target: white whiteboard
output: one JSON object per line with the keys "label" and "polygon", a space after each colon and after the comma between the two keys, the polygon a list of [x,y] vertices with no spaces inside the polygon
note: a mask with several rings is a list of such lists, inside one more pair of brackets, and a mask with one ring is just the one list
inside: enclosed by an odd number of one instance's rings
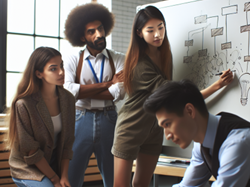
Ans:
{"label": "white whiteboard", "polygon": [[[218,91],[207,99],[206,102],[210,113],[215,114],[222,111],[230,112],[240,116],[250,121],[250,104],[248,91],[250,86],[250,21],[250,2],[242,0],[170,0],[157,3],[149,4],[159,8],[164,15],[166,22],[167,32],[172,51],[174,64],[173,77],[174,80],[180,80],[184,78],[189,78],[195,82],[198,86],[201,89],[210,85],[220,77],[214,75],[226,69],[236,70],[234,80],[231,84],[224,89]],[[144,5],[136,9],[142,8],[148,5]]]}

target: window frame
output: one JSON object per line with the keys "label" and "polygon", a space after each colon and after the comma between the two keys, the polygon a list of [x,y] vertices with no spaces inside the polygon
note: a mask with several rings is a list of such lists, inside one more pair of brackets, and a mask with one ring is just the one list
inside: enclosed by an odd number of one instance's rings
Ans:
{"label": "window frame", "polygon": [[[58,41],[58,50],[60,51],[61,44],[61,40],[66,38],[61,36],[60,30],[61,28],[61,6],[62,0],[57,0],[59,3],[59,8],[58,6],[59,11],[58,22],[58,34],[57,36],[53,36],[43,35],[36,34],[36,0],[34,0],[34,25],[33,34],[22,33],[18,32],[9,32],[7,29],[8,6],[8,0],[0,0],[0,52],[0,113],[5,113],[7,106],[7,73],[17,73],[19,74],[23,72],[18,71],[14,71],[8,70],[7,72],[7,36],[10,35],[17,35],[28,36],[33,37],[34,43],[33,48],[35,51],[36,41],[36,37],[40,37],[57,39]],[[91,2],[99,2],[96,0],[91,0]],[[112,42],[110,38],[110,43]],[[112,45],[111,43],[110,48]]]}
{"label": "window frame", "polygon": [[7,40],[6,42],[7,34],[7,0],[0,0],[0,26],[1,24],[0,31],[0,113],[3,113],[6,107],[6,66],[7,50],[6,52]]}
{"label": "window frame", "polygon": [[61,39],[65,39],[64,38],[60,36],[60,32],[61,6],[61,0],[58,0],[59,4],[58,28],[58,32],[57,36],[53,36],[43,35],[36,34],[36,0],[34,0],[34,23],[33,34],[22,33],[18,32],[11,32],[7,31],[7,20],[8,12],[7,14],[8,8],[8,0],[0,0],[0,26],[1,24],[0,33],[0,113],[4,113],[7,107],[7,83],[6,85],[7,79],[7,73],[15,73],[19,74],[23,72],[18,71],[14,71],[8,70],[7,72],[7,35],[15,35],[28,36],[33,37],[33,50],[35,50],[36,42],[36,37],[40,37],[57,39],[58,41],[58,49],[60,52],[60,45]]}

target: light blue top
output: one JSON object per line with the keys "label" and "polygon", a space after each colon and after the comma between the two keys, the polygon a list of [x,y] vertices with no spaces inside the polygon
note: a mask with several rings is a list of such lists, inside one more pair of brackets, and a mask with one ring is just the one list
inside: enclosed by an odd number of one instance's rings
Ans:
{"label": "light blue top", "polygon": [[[227,138],[223,143],[219,151],[219,162],[220,166],[218,170],[217,180],[210,186],[215,187],[245,187],[250,177],[250,128],[243,128],[241,129],[234,129],[228,134]],[[172,186],[175,187],[186,187],[201,186],[205,185],[211,176],[211,175],[205,163],[204,162],[200,152],[200,143],[194,143],[190,165],[187,169],[181,183]],[[215,116],[209,113],[209,117],[207,129],[203,144],[203,146],[210,149],[210,155],[213,151],[213,146],[219,122],[221,116]]]}

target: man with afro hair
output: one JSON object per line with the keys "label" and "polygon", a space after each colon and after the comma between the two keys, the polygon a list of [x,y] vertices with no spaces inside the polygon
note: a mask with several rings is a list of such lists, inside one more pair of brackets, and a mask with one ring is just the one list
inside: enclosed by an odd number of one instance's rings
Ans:
{"label": "man with afro hair", "polygon": [[94,153],[97,160],[99,169],[103,179],[103,183],[105,187],[112,187],[114,172],[113,156],[111,153],[111,148],[113,143],[115,124],[116,124],[117,114],[114,103],[124,98],[125,92],[123,86],[123,67],[125,58],[124,54],[106,49],[106,36],[110,34],[114,24],[114,16],[105,6],[95,3],[88,3],[74,8],[69,14],[65,24],[65,34],[66,38],[73,46],[82,47],[87,46],[78,54],[69,56],[64,59],[65,67],[65,82],[64,87],[70,91],[75,96],[76,102],[75,141],[73,147],[73,157],[69,165],[69,180],[72,187],[82,187],[84,179],[84,174],[88,164],[90,156]]}

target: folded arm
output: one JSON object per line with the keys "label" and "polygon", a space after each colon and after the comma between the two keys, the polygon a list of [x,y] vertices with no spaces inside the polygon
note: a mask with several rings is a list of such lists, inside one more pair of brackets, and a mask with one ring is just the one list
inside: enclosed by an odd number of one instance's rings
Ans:
{"label": "folded arm", "polygon": [[123,84],[123,74],[122,70],[123,66],[123,61],[117,59],[121,61],[116,67],[116,73],[111,81],[101,83],[82,85],[75,83],[76,71],[75,72],[77,65],[77,58],[75,57],[71,57],[68,59],[66,59],[65,67],[65,82],[64,87],[70,91],[75,97],[77,99],[83,99],[87,98],[105,100],[118,100],[123,99],[125,93],[120,85]]}
{"label": "folded arm", "polygon": [[[92,98],[94,95],[95,97],[95,99],[102,99],[100,98],[101,96],[106,95],[107,97],[108,93],[107,92],[109,87],[112,85],[112,81],[110,81],[108,82],[98,83],[94,84],[84,85],[80,85],[79,93],[77,99]],[[109,95],[111,95],[110,92]],[[100,94],[100,97],[97,97],[99,96]]]}

